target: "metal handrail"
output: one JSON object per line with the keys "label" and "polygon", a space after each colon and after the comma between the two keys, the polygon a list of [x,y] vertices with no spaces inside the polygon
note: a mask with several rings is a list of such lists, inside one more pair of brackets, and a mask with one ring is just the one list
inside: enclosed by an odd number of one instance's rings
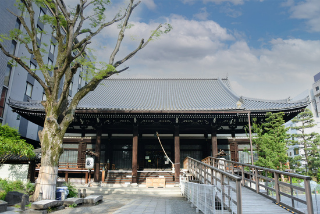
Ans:
{"label": "metal handrail", "polygon": [[[210,157],[205,158],[201,161],[211,166],[219,168],[219,166],[222,166],[223,170],[227,172],[228,171],[232,174],[236,174],[242,177],[242,181],[241,182],[243,186],[246,186],[251,189],[269,198],[279,204],[285,205],[287,207],[295,211],[300,213],[301,212],[295,208],[295,202],[303,203],[307,205],[307,209],[309,214],[313,214],[312,194],[310,185],[311,177],[272,169],[262,167],[249,164],[241,163],[218,158]],[[292,184],[292,178],[304,179],[304,187],[296,186]],[[305,200],[294,196],[293,194],[293,190],[304,192],[305,196]],[[286,183],[278,180],[282,176],[288,176],[290,183]],[[281,195],[291,199],[291,203],[286,203],[281,200]],[[289,194],[281,190],[281,185],[290,189],[290,193]],[[269,173],[273,174],[273,179],[267,176],[263,176],[261,172]],[[269,196],[269,191],[275,192],[276,197],[275,199]],[[274,183],[274,188],[268,186],[268,183]],[[267,192],[261,192],[260,187],[264,188]],[[266,181],[266,185],[259,182],[261,181]],[[246,167],[249,168],[249,172],[245,170]],[[249,185],[245,184],[249,181]],[[253,188],[252,184],[255,184]]]}
{"label": "metal handrail", "polygon": [[[197,160],[190,157],[186,157],[183,163],[185,169],[192,173],[195,179],[198,179],[199,183],[215,185],[220,192],[222,196],[221,201],[229,210],[231,205],[225,204],[227,200],[228,202],[236,205],[237,209],[236,214],[242,214],[241,186],[241,182],[242,178],[238,176],[219,169]],[[236,193],[236,199],[231,198],[230,189]],[[230,180],[234,181],[235,187],[230,184]],[[219,187],[218,183],[222,184]],[[228,191],[226,190],[228,187]]]}

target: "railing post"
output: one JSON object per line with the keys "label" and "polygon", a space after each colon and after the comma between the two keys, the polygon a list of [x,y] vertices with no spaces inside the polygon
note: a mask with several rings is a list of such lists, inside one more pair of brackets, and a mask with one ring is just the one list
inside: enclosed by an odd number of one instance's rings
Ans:
{"label": "railing post", "polygon": [[[289,176],[290,182],[290,192],[291,196],[293,196],[293,192],[292,183],[292,178],[293,177]],[[291,199],[293,209],[295,207],[294,200],[295,199]]]}
{"label": "railing post", "polygon": [[259,169],[255,168],[255,173],[256,187],[256,193],[259,193],[259,183],[258,170]]}
{"label": "railing post", "polygon": [[203,165],[204,167],[204,184],[207,184],[207,170],[205,165]]}
{"label": "railing post", "polygon": [[279,182],[278,184],[279,179],[279,175],[275,172],[274,173],[275,187],[276,201],[276,203],[280,203],[280,195]]}
{"label": "railing post", "polygon": [[310,182],[311,178],[309,177],[305,179],[304,178],[305,190],[306,198],[307,206],[308,214],[312,214],[314,213],[313,210],[312,196],[311,193],[312,195],[311,191]]}
{"label": "railing post", "polygon": [[232,167],[232,175],[234,175],[234,163],[231,163]]}
{"label": "railing post", "polygon": [[244,187],[245,183],[244,175],[245,177],[244,172],[244,165],[242,165],[241,168],[242,178],[241,182]]}
{"label": "railing post", "polygon": [[[241,190],[241,182],[238,180],[236,180],[236,186],[237,202],[237,214],[242,214],[242,205]],[[243,167],[242,168],[243,170]]]}
{"label": "railing post", "polygon": [[213,185],[213,169],[211,169],[211,185]]}
{"label": "railing post", "polygon": [[222,209],[224,209],[225,199],[225,194],[224,179],[225,175],[221,173],[221,186],[222,200],[221,198],[222,204]]}

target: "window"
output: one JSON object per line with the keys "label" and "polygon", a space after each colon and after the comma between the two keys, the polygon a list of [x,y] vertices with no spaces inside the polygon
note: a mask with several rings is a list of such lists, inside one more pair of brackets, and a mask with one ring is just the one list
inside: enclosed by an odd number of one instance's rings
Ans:
{"label": "window", "polygon": [[26,92],[25,94],[30,97],[32,96],[33,85],[28,82],[27,81]]}
{"label": "window", "polygon": [[11,45],[10,50],[10,54],[15,55],[17,42],[14,40],[13,39]]}
{"label": "window", "polygon": [[79,76],[79,79],[78,82],[79,80],[78,85],[80,88],[82,83],[82,78],[80,74]]}
{"label": "window", "polygon": [[21,23],[18,17],[16,20],[15,27],[16,29],[20,29]]}
{"label": "window", "polygon": [[46,94],[44,93],[43,92],[42,101],[46,101]]}
{"label": "window", "polygon": [[317,92],[319,90],[319,86],[316,86],[315,90],[316,89]]}
{"label": "window", "polygon": [[38,38],[41,42],[42,34],[42,30],[37,24],[37,40]]}
{"label": "window", "polygon": [[5,87],[3,87],[0,99],[0,117],[3,117],[4,110],[6,98],[7,92],[8,89]]}
{"label": "window", "polygon": [[290,152],[290,156],[292,156],[292,152]]}
{"label": "window", "polygon": [[49,67],[53,66],[53,62],[49,57],[48,62],[48,67],[51,68]]}
{"label": "window", "polygon": [[73,84],[73,82],[70,82],[69,89],[70,90],[72,90]]}
{"label": "window", "polygon": [[44,11],[41,9],[40,10],[39,18],[45,15]]}
{"label": "window", "polygon": [[36,70],[36,65],[34,63],[30,62],[30,68],[34,73]]}
{"label": "window", "polygon": [[296,148],[294,150],[294,155],[299,155],[299,150],[300,149]]}
{"label": "window", "polygon": [[7,65],[7,67],[4,78],[4,86],[8,87],[9,86],[9,82],[12,68],[10,65]]}
{"label": "window", "polygon": [[55,49],[55,45],[53,44],[50,45],[50,50],[49,50],[51,54],[54,54]]}

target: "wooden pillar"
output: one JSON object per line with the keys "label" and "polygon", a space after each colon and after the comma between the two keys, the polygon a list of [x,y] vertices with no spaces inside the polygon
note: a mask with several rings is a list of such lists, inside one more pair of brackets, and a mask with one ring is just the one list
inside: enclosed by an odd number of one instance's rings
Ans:
{"label": "wooden pillar", "polygon": [[212,149],[212,157],[217,157],[218,152],[217,137],[216,131],[214,128],[211,133],[211,137]]}
{"label": "wooden pillar", "polygon": [[137,183],[137,178],[138,160],[138,128],[139,127],[135,126],[133,128],[133,136],[132,153],[132,183]]}
{"label": "wooden pillar", "polygon": [[250,145],[251,159],[251,164],[254,165],[253,156],[252,140],[251,127],[251,125],[250,112],[248,114],[248,118],[249,132]]}
{"label": "wooden pillar", "polygon": [[99,127],[97,130],[96,136],[95,153],[98,155],[95,157],[94,170],[94,182],[98,182],[101,181],[100,174],[100,164],[101,148],[101,130]]}
{"label": "wooden pillar", "polygon": [[65,172],[65,182],[68,183],[68,172]]}
{"label": "wooden pillar", "polygon": [[85,182],[87,185],[88,181],[88,178],[89,172],[87,172],[89,171],[85,172]]}
{"label": "wooden pillar", "polygon": [[179,126],[177,125],[175,126],[174,137],[174,141],[175,163],[175,182],[179,182],[180,170],[180,143],[179,130]]}
{"label": "wooden pillar", "polygon": [[30,161],[28,171],[28,178],[31,183],[35,183],[35,171],[36,165],[34,160],[32,161]]}

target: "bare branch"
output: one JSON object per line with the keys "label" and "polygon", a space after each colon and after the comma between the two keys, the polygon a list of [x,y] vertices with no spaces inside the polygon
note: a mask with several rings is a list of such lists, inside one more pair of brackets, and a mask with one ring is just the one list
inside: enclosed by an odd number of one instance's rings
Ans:
{"label": "bare branch", "polygon": [[109,60],[109,64],[113,65],[114,61],[114,59],[119,50],[121,44],[124,37],[124,33],[128,23],[128,21],[133,10],[139,3],[140,5],[140,1],[132,7],[133,3],[134,0],[131,0],[126,11],[126,17],[123,24],[121,29],[119,33],[117,42],[113,52],[112,53]]}
{"label": "bare branch", "polygon": [[72,62],[75,58],[76,59],[80,56],[81,56],[82,53],[84,53],[86,46],[92,42],[90,41],[86,41],[88,42],[85,42],[78,54],[72,58]]}
{"label": "bare branch", "polygon": [[59,101],[57,105],[58,108],[60,108],[65,99],[66,99],[69,92],[70,83],[71,83],[73,77],[77,70],[77,69],[81,67],[81,64],[76,62],[74,66],[70,68],[68,72],[66,72],[65,76],[65,80],[61,96],[60,95]]}
{"label": "bare branch", "polygon": [[150,42],[157,31],[158,30],[160,29],[162,25],[160,24],[153,33],[152,33],[147,41],[147,42],[144,43],[144,39],[142,39],[138,47],[133,51],[125,57],[122,60],[118,61],[113,65],[115,68],[122,64],[126,61],[133,57],[137,52],[145,47],[149,42],[149,40]]}
{"label": "bare branch", "polygon": [[57,3],[60,9],[68,23],[70,23],[71,22],[70,17],[70,12],[69,14],[65,7],[60,0],[56,0]]}
{"label": "bare branch", "polygon": [[[100,33],[103,28],[104,30],[104,28],[109,26],[116,22],[121,21],[124,17],[125,19],[125,17],[127,13],[124,14],[124,15],[119,18],[118,19],[116,15],[113,20],[109,22],[105,23],[101,25],[100,26],[95,32],[91,32],[90,30],[90,35],[89,35],[85,38],[80,41],[80,42],[75,45],[73,49],[76,49],[83,45],[84,43],[91,40],[92,38],[93,37],[99,33]],[[75,34],[75,38],[76,37],[81,34],[78,31],[78,34]],[[77,26],[81,29],[82,26]]]}
{"label": "bare branch", "polygon": [[2,51],[6,56],[11,58],[24,68],[29,74],[37,80],[44,89],[45,90],[47,91],[48,89],[47,85],[43,82],[39,76],[34,73],[36,72],[34,72],[19,58],[11,54],[7,51],[5,49],[0,42],[0,48]]}

